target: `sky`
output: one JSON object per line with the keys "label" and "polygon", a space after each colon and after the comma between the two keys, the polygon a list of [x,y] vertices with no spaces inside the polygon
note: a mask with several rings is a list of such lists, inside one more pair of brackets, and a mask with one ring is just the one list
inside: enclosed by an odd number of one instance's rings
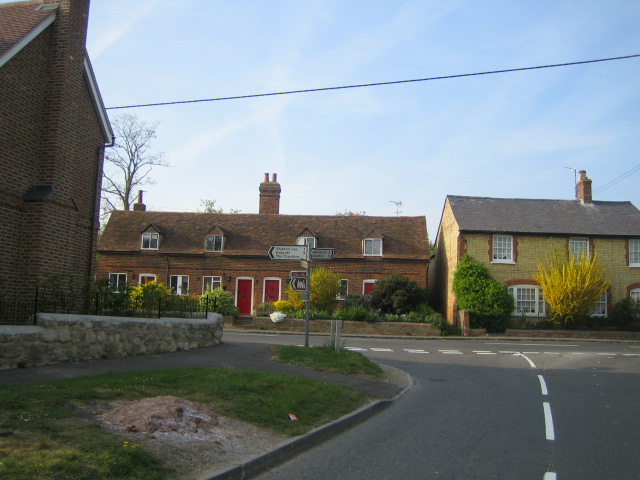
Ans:
{"label": "sky", "polygon": [[[151,150],[164,153],[172,167],[153,169],[154,185],[146,185],[144,200],[149,210],[198,211],[202,199],[216,200],[216,207],[258,213],[258,188],[266,173],[277,173],[282,189],[280,208],[282,214],[334,215],[345,210],[379,216],[426,216],[430,239],[435,237],[446,195],[565,199],[575,199],[574,169],[585,170],[593,182],[594,200],[630,201],[640,208],[640,58],[592,64],[331,91],[151,107],[107,110],[112,121],[124,112],[147,122],[159,122]],[[87,47],[106,107],[226,97],[456,75],[640,54],[640,2],[633,0],[484,0],[188,0],[92,0]],[[621,176],[617,183],[598,191]]]}

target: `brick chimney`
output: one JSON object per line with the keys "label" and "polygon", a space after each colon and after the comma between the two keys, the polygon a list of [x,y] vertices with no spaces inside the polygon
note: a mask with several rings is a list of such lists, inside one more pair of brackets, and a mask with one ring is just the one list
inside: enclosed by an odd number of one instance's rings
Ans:
{"label": "brick chimney", "polygon": [[143,191],[139,189],[138,196],[138,200],[137,202],[133,204],[133,211],[146,211],[146,206],[143,202]]}
{"label": "brick chimney", "polygon": [[576,198],[583,204],[592,204],[592,181],[586,175],[586,171],[582,170],[577,173],[579,173],[579,177],[578,181],[576,185]]}
{"label": "brick chimney", "polygon": [[273,177],[271,181],[269,178],[269,174],[265,173],[264,180],[259,187],[260,196],[259,209],[259,214],[279,214],[279,206],[281,189],[280,185],[277,181],[277,174],[273,172]]}

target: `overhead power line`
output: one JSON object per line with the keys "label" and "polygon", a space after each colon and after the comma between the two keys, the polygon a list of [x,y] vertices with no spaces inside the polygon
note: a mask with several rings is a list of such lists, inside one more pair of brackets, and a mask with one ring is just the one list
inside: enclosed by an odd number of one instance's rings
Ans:
{"label": "overhead power line", "polygon": [[106,108],[110,110],[161,106],[196,103],[243,99],[317,92],[348,89],[380,86],[422,82],[440,80],[507,73],[543,69],[581,65],[595,63],[630,59],[640,57],[640,53],[632,55],[599,59],[538,66],[507,69],[461,74],[460,74],[414,79],[372,83],[318,88],[278,92],[203,99],[174,101],[111,107]]}
{"label": "overhead power line", "polygon": [[595,194],[601,192],[610,187],[618,183],[634,173],[640,171],[640,163],[626,172],[617,177],[601,186],[600,188],[596,189],[593,193]]}

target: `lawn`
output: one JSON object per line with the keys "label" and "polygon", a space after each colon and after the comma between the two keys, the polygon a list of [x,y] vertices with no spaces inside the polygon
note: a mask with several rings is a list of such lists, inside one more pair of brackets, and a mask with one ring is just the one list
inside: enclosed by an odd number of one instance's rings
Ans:
{"label": "lawn", "polygon": [[[176,478],[170,467],[141,448],[132,448],[125,435],[106,430],[97,425],[77,421],[77,407],[96,401],[117,402],[166,395],[170,395],[211,406],[217,414],[235,418],[291,436],[300,435],[353,411],[372,399],[365,393],[348,388],[301,377],[274,373],[242,370],[205,368],[182,368],[153,371],[114,373],[90,377],[82,377],[30,385],[0,386],[0,479],[22,480],[45,479],[49,480],[76,479],[142,479],[147,480]],[[327,370],[345,373],[364,373],[361,367],[354,367],[352,358],[344,364],[344,359],[321,352],[310,362],[308,357],[314,349],[307,349],[294,355],[316,369],[320,364]],[[293,422],[287,415],[295,411],[298,421]]]}

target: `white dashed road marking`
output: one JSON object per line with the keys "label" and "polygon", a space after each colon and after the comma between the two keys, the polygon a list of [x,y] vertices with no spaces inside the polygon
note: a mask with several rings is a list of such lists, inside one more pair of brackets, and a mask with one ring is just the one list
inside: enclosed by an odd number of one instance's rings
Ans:
{"label": "white dashed road marking", "polygon": [[553,421],[550,405],[548,402],[543,402],[543,406],[544,412],[545,423],[546,439],[550,441],[554,441],[555,437]]}

